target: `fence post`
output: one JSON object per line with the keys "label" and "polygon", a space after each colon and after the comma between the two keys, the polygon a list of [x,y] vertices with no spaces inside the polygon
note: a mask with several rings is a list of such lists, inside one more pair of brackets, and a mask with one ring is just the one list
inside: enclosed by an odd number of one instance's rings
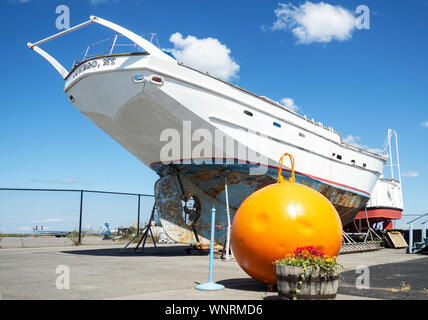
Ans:
{"label": "fence post", "polygon": [[426,221],[422,223],[422,237],[421,241],[424,242],[427,237],[427,227],[426,222],[428,221]]}
{"label": "fence post", "polygon": [[80,213],[79,224],[79,228],[78,243],[81,244],[81,239],[82,223],[82,216],[83,200],[83,190],[81,190],[80,193],[81,193],[80,202]]}
{"label": "fence post", "polygon": [[137,227],[137,237],[139,234],[140,218],[140,200],[141,196],[139,193],[138,198],[138,212]]}

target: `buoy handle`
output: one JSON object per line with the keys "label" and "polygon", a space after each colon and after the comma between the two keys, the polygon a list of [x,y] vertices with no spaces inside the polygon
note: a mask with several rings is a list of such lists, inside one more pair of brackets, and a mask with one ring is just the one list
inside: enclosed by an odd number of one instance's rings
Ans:
{"label": "buoy handle", "polygon": [[278,176],[277,183],[283,183],[285,182],[283,176],[281,175],[283,163],[283,159],[285,156],[289,156],[291,164],[291,176],[288,180],[289,183],[295,183],[294,164],[294,158],[291,154],[287,153],[284,153],[280,159],[278,165]]}

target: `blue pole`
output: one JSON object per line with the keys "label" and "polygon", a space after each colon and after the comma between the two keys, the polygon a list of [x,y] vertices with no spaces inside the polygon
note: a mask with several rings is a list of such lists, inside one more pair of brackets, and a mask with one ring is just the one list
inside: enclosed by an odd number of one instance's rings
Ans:
{"label": "blue pole", "polygon": [[215,209],[213,206],[211,214],[211,233],[210,248],[209,269],[209,279],[207,283],[199,284],[196,287],[196,289],[201,290],[219,290],[224,289],[224,286],[220,284],[215,283],[214,284],[212,280],[213,264],[213,260],[215,232]]}
{"label": "blue pole", "polygon": [[212,274],[213,256],[214,244],[215,226],[215,208],[213,207],[211,215],[211,232],[210,247],[210,251],[209,270],[209,278],[208,282],[212,282]]}

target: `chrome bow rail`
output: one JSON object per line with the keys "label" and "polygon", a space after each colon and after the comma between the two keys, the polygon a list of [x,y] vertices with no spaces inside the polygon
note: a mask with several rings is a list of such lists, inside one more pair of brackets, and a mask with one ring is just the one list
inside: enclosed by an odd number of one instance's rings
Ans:
{"label": "chrome bow rail", "polygon": [[[109,55],[121,53],[126,53],[121,51],[121,49],[126,48],[130,48],[134,51],[131,52],[146,52],[143,48],[136,44],[132,42],[123,43],[123,38],[127,38],[120,34],[115,34],[106,39],[96,42],[90,45],[86,48],[84,53],[80,56],[76,57],[73,66],[81,63],[86,60],[99,56],[105,55]],[[145,37],[150,36],[150,42],[153,43],[153,40],[156,40],[156,44],[158,48],[160,48],[158,40],[155,33],[148,33],[150,34],[141,35],[141,37]]]}
{"label": "chrome bow rail", "polygon": [[[55,58],[39,47],[42,44],[89,25],[89,24],[96,23],[108,28],[129,39],[137,46],[142,48],[151,55],[166,60],[176,62],[172,57],[165,53],[149,41],[131,31],[116,24],[95,16],[91,16],[90,20],[75,26],[71,28],[48,37],[35,43],[27,43],[27,46],[31,49],[35,51],[43,57],[56,69],[63,79],[66,79],[69,73]],[[112,48],[114,48],[113,44]]]}

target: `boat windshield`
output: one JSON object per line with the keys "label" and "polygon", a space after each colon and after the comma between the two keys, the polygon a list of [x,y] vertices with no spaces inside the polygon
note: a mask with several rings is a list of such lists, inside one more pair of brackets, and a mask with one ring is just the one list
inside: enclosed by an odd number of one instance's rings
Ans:
{"label": "boat windshield", "polygon": [[[88,46],[83,53],[74,59],[73,67],[80,64],[84,61],[92,58],[100,56],[116,54],[135,53],[144,53],[148,54],[145,50],[122,35],[116,34],[108,38],[94,43]],[[156,34],[152,33],[145,35],[140,35],[143,37],[152,42],[152,44],[155,39],[155,43],[159,49],[159,44],[156,37]]]}

